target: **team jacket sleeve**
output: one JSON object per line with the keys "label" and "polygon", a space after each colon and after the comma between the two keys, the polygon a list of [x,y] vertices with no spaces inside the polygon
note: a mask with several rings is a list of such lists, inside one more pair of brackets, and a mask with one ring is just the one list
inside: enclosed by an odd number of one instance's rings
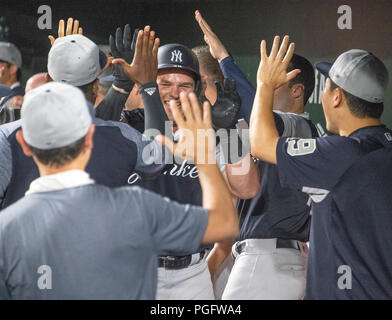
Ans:
{"label": "team jacket sleeve", "polygon": [[360,151],[356,146],[356,142],[348,138],[337,136],[331,136],[324,138],[309,139],[291,138],[283,137],[279,139],[276,151],[278,169],[280,181],[282,186],[300,190],[316,197],[311,199],[322,200],[339,180],[342,175],[359,155]]}
{"label": "team jacket sleeve", "polygon": [[236,64],[232,56],[228,56],[220,62],[220,67],[225,78],[230,78],[235,80],[238,93],[241,99],[241,106],[239,114],[248,124],[250,120],[250,116],[256,91],[252,84],[250,83],[245,75],[239,68]]}
{"label": "team jacket sleeve", "polygon": [[163,197],[157,194],[135,186],[133,194],[136,198],[134,203],[138,204],[140,212],[145,220],[146,226],[152,238],[155,247],[159,255],[175,254],[182,255],[191,254],[197,251],[200,245],[207,227],[208,221],[208,211],[200,207],[187,204],[181,204]]}
{"label": "team jacket sleeve", "polygon": [[1,211],[3,200],[4,200],[6,191],[11,179],[12,169],[12,159],[11,148],[7,138],[4,133],[0,129],[0,209]]}
{"label": "team jacket sleeve", "polygon": [[1,234],[2,236],[2,225],[0,222],[0,300],[6,300],[10,299],[9,293],[8,291],[4,270],[4,249],[3,251],[4,245],[3,240]]}
{"label": "team jacket sleeve", "polygon": [[121,113],[125,106],[125,103],[128,97],[128,95],[121,93],[117,91],[112,88],[110,88],[106,96],[97,107],[95,113],[97,117],[106,120],[119,121],[121,117]]}

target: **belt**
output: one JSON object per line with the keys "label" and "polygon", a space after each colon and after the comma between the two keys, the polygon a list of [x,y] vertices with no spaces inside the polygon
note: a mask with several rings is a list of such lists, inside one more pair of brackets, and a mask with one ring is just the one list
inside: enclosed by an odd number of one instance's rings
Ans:
{"label": "belt", "polygon": [[[181,256],[159,256],[158,261],[158,267],[172,270],[176,270],[186,268],[190,266],[191,264],[195,264],[201,261],[204,257],[206,252],[204,250],[196,254]],[[195,256],[196,261],[195,259],[194,263],[191,258]],[[194,255],[199,255],[197,256]]]}
{"label": "belt", "polygon": [[[300,248],[298,242],[299,241],[286,239],[276,238],[276,248],[286,248],[300,250]],[[236,247],[236,251],[240,254],[245,251],[246,243],[245,241],[240,241]]]}

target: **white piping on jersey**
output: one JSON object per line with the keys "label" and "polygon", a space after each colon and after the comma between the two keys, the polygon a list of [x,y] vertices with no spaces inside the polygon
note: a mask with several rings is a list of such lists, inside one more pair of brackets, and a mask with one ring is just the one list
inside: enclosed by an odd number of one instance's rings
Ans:
{"label": "white piping on jersey", "polygon": [[309,194],[309,195],[313,202],[318,203],[324,200],[329,193],[330,191],[328,190],[316,188],[306,187],[302,187],[302,192]]}

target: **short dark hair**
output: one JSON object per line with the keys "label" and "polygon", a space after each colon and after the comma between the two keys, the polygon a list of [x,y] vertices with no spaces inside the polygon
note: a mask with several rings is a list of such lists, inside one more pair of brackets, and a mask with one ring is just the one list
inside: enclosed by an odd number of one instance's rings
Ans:
{"label": "short dark hair", "polygon": [[341,88],[337,85],[331,80],[330,91],[332,91],[337,88],[340,88],[343,92],[344,95],[351,114],[358,118],[374,118],[379,119],[383,112],[384,107],[383,103],[373,103],[366,101],[351,94]]}
{"label": "short dark hair", "polygon": [[89,96],[92,95],[93,91],[93,85],[96,80],[93,80],[93,81],[87,84],[80,86],[77,87],[82,90],[85,95],[85,96]]}
{"label": "short dark hair", "polygon": [[313,67],[311,63],[307,59],[302,56],[295,54],[294,53],[292,58],[287,69],[287,73],[295,69],[300,69],[301,71],[296,77],[289,82],[289,87],[299,83],[303,84],[304,88],[304,106],[307,103],[314,89],[315,85],[315,72]]}
{"label": "short dark hair", "polygon": [[213,58],[207,45],[202,45],[200,46],[194,47],[192,50],[196,55],[198,59],[200,65],[200,69],[203,69],[208,77],[207,81],[208,81],[213,84],[213,83],[218,82],[223,82],[224,77],[220,68],[220,66],[217,60]]}
{"label": "short dark hair", "polygon": [[36,148],[29,145],[29,147],[32,153],[42,164],[47,165],[54,166],[52,167],[58,168],[67,164],[79,156],[83,148],[85,137],[82,138],[71,144],[67,146],[53,149],[45,150]]}

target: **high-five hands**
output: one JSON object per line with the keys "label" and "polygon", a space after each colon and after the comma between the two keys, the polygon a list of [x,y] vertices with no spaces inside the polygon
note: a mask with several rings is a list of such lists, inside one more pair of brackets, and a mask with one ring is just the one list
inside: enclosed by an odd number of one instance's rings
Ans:
{"label": "high-five hands", "polygon": [[[135,51],[135,45],[139,29],[136,28],[132,39],[131,33],[131,29],[128,23],[124,28],[123,33],[120,27],[116,28],[115,38],[110,34],[109,41],[109,45],[111,53],[114,59],[124,59],[127,63],[131,63],[133,59]],[[133,86],[133,82],[129,78],[124,72],[121,66],[118,64],[114,66],[113,74],[115,78],[113,83],[114,87],[123,90],[128,93],[132,90]]]}
{"label": "high-five hands", "polygon": [[196,94],[194,92],[187,94],[183,92],[180,95],[181,106],[182,112],[179,108],[177,104],[174,100],[170,101],[170,107],[175,121],[179,129],[180,135],[179,141],[175,143],[166,136],[159,135],[155,139],[162,144],[166,145],[175,156],[180,157],[198,165],[209,163],[215,163],[215,136],[212,127],[210,105],[208,101],[204,102],[202,109]]}
{"label": "high-five hands", "polygon": [[229,54],[224,46],[220,40],[212,30],[205,20],[202,16],[200,12],[197,10],[195,12],[195,18],[199,25],[204,35],[204,39],[207,45],[209,46],[211,55],[220,62],[222,60],[228,56],[229,56]]}
{"label": "high-five hands", "polygon": [[148,26],[138,32],[136,41],[135,52],[132,63],[129,63],[122,58],[114,59],[111,63],[121,65],[125,75],[139,85],[142,85],[147,83],[156,81],[157,73],[157,54],[159,46],[159,38],[155,38],[155,31],[150,30],[150,26]]}
{"label": "high-five hands", "polygon": [[[62,18],[59,22],[58,31],[58,38],[74,34],[83,34],[83,30],[79,25],[79,21],[77,20],[73,20],[73,18],[68,18],[67,22],[66,31],[65,28],[65,23],[63,19]],[[53,45],[56,39],[51,35],[48,36],[48,37],[51,43],[51,45]]]}
{"label": "high-five hands", "polygon": [[275,36],[271,51],[269,56],[267,55],[266,42],[265,40],[262,41],[260,46],[261,54],[261,58],[257,74],[257,85],[267,85],[274,89],[278,88],[292,79],[302,71],[298,69],[293,70],[287,74],[287,68],[294,52],[295,44],[293,43],[289,43],[289,36],[286,35],[283,40],[279,49],[280,38],[279,36]]}

